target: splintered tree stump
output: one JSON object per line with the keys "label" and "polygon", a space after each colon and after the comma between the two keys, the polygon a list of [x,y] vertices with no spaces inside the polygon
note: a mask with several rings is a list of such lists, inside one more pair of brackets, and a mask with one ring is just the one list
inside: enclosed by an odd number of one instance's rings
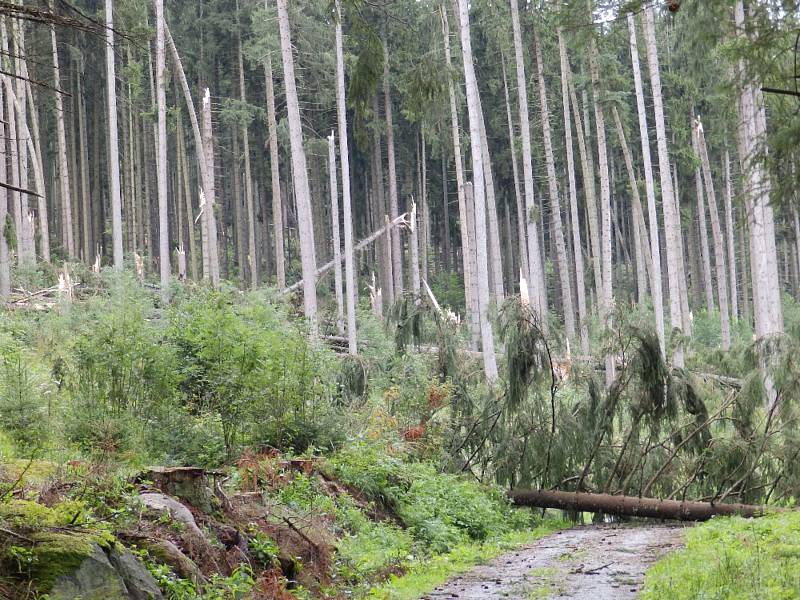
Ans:
{"label": "splintered tree stump", "polygon": [[590,493],[543,490],[513,490],[507,493],[514,505],[543,508],[555,508],[564,510],[602,513],[613,515],[688,521],[705,521],[717,515],[755,517],[763,515],[766,508],[756,505],[730,504],[669,500],[663,500],[652,498]]}
{"label": "splintered tree stump", "polygon": [[138,479],[151,481],[153,485],[166,494],[178,498],[206,514],[212,513],[219,507],[219,503],[209,482],[209,475],[216,475],[216,472],[210,472],[198,467],[152,467],[142,474]]}

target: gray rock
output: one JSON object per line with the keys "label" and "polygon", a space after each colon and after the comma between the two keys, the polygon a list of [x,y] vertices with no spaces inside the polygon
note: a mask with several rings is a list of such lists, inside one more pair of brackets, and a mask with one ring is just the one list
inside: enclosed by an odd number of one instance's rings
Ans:
{"label": "gray rock", "polygon": [[98,544],[92,544],[92,551],[76,570],[70,574],[58,577],[49,593],[50,600],[73,600],[77,598],[84,600],[127,600],[130,596],[121,576],[110,562],[104,550]]}
{"label": "gray rock", "polygon": [[115,547],[110,550],[108,556],[111,563],[124,582],[128,592],[128,597],[132,600],[162,600],[163,596],[157,584],[142,562],[128,550],[122,547]]}

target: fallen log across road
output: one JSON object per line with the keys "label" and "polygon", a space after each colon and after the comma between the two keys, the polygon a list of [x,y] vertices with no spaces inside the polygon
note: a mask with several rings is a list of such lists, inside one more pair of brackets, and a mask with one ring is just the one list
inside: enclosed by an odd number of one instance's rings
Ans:
{"label": "fallen log across road", "polygon": [[520,506],[603,513],[613,515],[688,521],[705,521],[717,515],[752,517],[763,516],[766,507],[757,505],[733,504],[670,500],[630,496],[561,491],[537,490],[512,490],[507,494],[515,505]]}

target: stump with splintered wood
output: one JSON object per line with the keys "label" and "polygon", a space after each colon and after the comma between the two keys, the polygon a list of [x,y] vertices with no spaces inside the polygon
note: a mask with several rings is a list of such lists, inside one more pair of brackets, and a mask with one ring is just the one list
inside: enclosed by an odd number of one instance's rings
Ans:
{"label": "stump with splintered wood", "polygon": [[687,521],[704,521],[718,515],[752,517],[762,516],[765,512],[765,506],[738,504],[731,504],[669,500],[642,497],[546,490],[512,490],[507,494],[515,505],[542,508],[555,508],[564,510],[601,513],[612,515]]}
{"label": "stump with splintered wood", "polygon": [[210,471],[197,467],[151,467],[136,478],[138,482],[148,481],[164,493],[179,499],[189,504],[193,507],[207,514],[213,512],[220,507],[220,502],[213,490],[209,477],[216,477],[222,473]]}

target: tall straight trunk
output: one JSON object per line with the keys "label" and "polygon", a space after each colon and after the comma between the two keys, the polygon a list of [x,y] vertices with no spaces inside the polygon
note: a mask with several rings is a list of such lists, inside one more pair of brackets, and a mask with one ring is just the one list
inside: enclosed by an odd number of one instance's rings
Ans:
{"label": "tall straight trunk", "polygon": [[[62,217],[62,243],[69,257],[75,257],[75,249],[73,235],[72,213],[70,185],[69,177],[63,103],[61,93],[54,93],[56,115],[58,164]],[[54,80],[57,89],[61,90],[57,40],[54,25],[51,25],[51,34]]]}
{"label": "tall straight trunk", "polygon": [[86,119],[86,102],[83,92],[82,78],[84,74],[83,61],[81,61],[81,68],[76,77],[77,83],[77,90],[78,134],[80,146],[80,156],[79,160],[80,168],[81,191],[84,253],[87,261],[92,261],[95,253],[92,227],[91,210],[91,192],[89,185],[88,142]]}
{"label": "tall straight trunk", "polygon": [[450,218],[450,213],[448,187],[447,159],[443,150],[441,156],[442,203],[443,209],[442,222],[443,232],[442,230],[443,242],[443,263],[445,271],[449,272],[452,268],[452,261],[453,257],[451,241]]}
{"label": "tall straight trunk", "polygon": [[[3,74],[2,78],[5,97],[5,112],[7,119],[8,133],[8,140],[4,138],[3,142],[8,144],[11,185],[15,188],[19,188],[20,184],[18,154],[16,112],[15,105],[15,92],[9,76]],[[23,231],[20,193],[18,189],[11,189],[11,210],[13,217],[18,264],[20,260],[20,248],[22,241]],[[5,17],[0,17],[0,39],[2,54],[9,57],[9,64],[11,55],[9,51],[8,34]]]}
{"label": "tall straight trunk", "polygon": [[[711,268],[710,251],[705,213],[704,191],[701,170],[698,166],[695,170],[696,194],[696,202],[700,247],[704,294],[706,302],[706,309],[709,315],[714,311],[713,281]],[[693,148],[697,153],[696,138],[693,133]]]}
{"label": "tall straight trunk", "polygon": [[[27,100],[30,122],[30,136],[32,144],[28,143],[31,148],[31,158],[34,162],[34,174],[37,193],[37,206],[39,230],[39,245],[42,261],[50,263],[50,245],[47,200],[44,182],[44,168],[38,114],[38,104],[34,98],[26,59],[24,28],[20,27],[20,44],[22,57],[21,64],[21,74],[25,79],[19,83],[24,86],[24,95]],[[34,227],[32,226],[30,235],[34,236]],[[24,98],[19,101],[24,104]],[[35,253],[35,247],[32,251]]]}
{"label": "tall straight trunk", "polygon": [[218,245],[218,236],[215,209],[216,188],[215,183],[215,164],[210,96],[210,91],[206,87],[202,101],[203,133],[201,143],[203,152],[202,156],[205,161],[205,166],[203,170],[203,189],[204,197],[200,199],[203,205],[203,219],[206,231],[206,240],[208,247],[208,265],[209,271],[208,275],[214,287],[219,286],[220,276],[220,265]]}
{"label": "tall straight trunk", "polygon": [[334,264],[334,285],[337,308],[337,330],[340,334],[344,334],[344,301],[342,283],[341,246],[338,201],[338,182],[336,162],[335,136],[333,130],[328,138],[329,157],[328,155],[329,169],[331,213],[333,256]]}
{"label": "tall straight trunk", "polygon": [[[725,177],[725,213],[727,250],[729,274],[730,296],[731,311],[733,320],[738,321],[739,315],[737,281],[736,257],[734,237],[732,198],[732,182],[731,178],[729,153],[726,147],[724,159]],[[797,225],[797,215],[795,210],[795,224]],[[800,262],[798,262],[798,267],[800,270]]]}
{"label": "tall straight trunk", "polygon": [[[612,252],[611,225],[612,218],[611,210],[608,156],[606,140],[604,110],[601,103],[599,81],[599,71],[597,63],[597,51],[596,42],[592,40],[589,57],[593,94],[597,144],[598,148],[598,165],[600,180],[600,195],[602,276],[603,290],[601,305],[601,315],[607,327],[611,326],[613,307]],[[615,357],[609,353],[606,358],[606,386],[610,388],[615,378]]]}
{"label": "tall straight trunk", "polygon": [[156,86],[158,141],[158,159],[157,163],[159,232],[159,259],[161,292],[162,298],[166,300],[169,294],[170,268],[168,217],[167,160],[166,100],[165,85],[165,40],[164,7],[163,0],[155,0],[156,12]]}
{"label": "tall straight trunk", "polygon": [[419,217],[416,204],[412,199],[412,204],[410,214],[410,244],[412,289],[415,299],[419,299],[421,288],[421,280],[419,258],[420,260],[419,245]]}
{"label": "tall straight trunk", "polygon": [[[135,167],[137,153],[136,148],[137,140],[141,136],[136,136],[133,112],[133,89],[130,80],[128,86],[128,105],[127,109],[128,115],[128,155],[127,159],[128,167],[128,197],[131,210],[128,221],[131,240],[130,252],[137,253],[139,246],[139,224],[141,220],[138,208],[139,186],[139,169]],[[127,63],[132,64],[130,45],[126,45]],[[88,163],[88,148],[85,154]]]}
{"label": "tall straight trunk", "polygon": [[544,74],[544,68],[538,32],[534,29],[533,38],[534,50],[539,91],[543,138],[553,230],[561,289],[566,336],[573,340],[575,336],[575,322],[570,279],[570,270],[568,265],[566,247],[563,230],[560,200],[552,145],[550,119]]}
{"label": "tall straight trunk", "polygon": [[288,14],[288,0],[277,0],[278,17],[288,116],[292,162],[292,171],[296,197],[303,281],[305,316],[310,321],[313,333],[317,331],[316,260],[311,202],[305,152],[303,146],[303,136],[295,78],[291,36]]}
{"label": "tall straight trunk", "polygon": [[650,255],[653,273],[652,272],[650,291],[654,309],[656,328],[662,354],[665,355],[665,335],[660,241],[658,213],[656,204],[655,187],[653,175],[646,107],[644,97],[643,85],[640,64],[635,22],[633,14],[629,12],[627,19],[629,34],[629,40],[637,104],[638,121],[642,155],[649,226]]}
{"label": "tall straight trunk", "polygon": [[[684,269],[684,275],[680,280],[681,306],[683,327],[683,331],[691,333],[691,318],[688,297],[688,285]],[[677,165],[673,164],[672,168],[673,184],[673,196],[675,203],[675,211],[678,216],[678,222],[681,226],[680,192]],[[680,231],[678,236],[681,243],[678,248],[680,261],[679,264],[685,269],[685,242]]]}
{"label": "tall straight trunk", "polygon": [[280,289],[286,288],[286,284],[284,248],[284,227],[280,177],[276,114],[273,75],[271,54],[264,61],[266,90],[267,112],[272,200],[272,210],[274,234],[275,261],[277,284]]}
{"label": "tall straight trunk", "polygon": [[236,251],[235,258],[238,265],[239,275],[239,285],[245,288],[248,269],[246,258],[245,241],[246,237],[244,230],[242,211],[242,175],[240,167],[240,152],[238,131],[234,128],[230,133],[232,141],[233,154],[231,158],[233,165],[232,171],[233,175],[232,195],[231,202],[233,206],[233,227],[232,234],[235,241],[235,245]]}
{"label": "tall straight trunk", "polygon": [[520,22],[517,0],[510,0],[516,69],[519,117],[522,147],[523,185],[525,199],[526,225],[529,269],[528,278],[529,289],[533,292],[534,305],[538,310],[539,316],[545,329],[547,324],[547,293],[539,242],[539,236],[535,219],[536,209],[534,193],[531,142],[531,137],[528,110],[527,83],[525,71]]}
{"label": "tall straight trunk", "polygon": [[337,105],[337,120],[340,144],[340,156],[342,183],[343,218],[344,234],[345,260],[345,286],[347,321],[348,351],[354,356],[357,352],[357,333],[356,312],[357,294],[356,275],[354,261],[350,170],[345,93],[341,0],[336,0],[337,17],[336,28],[336,83]]}
{"label": "tall straight trunk", "polygon": [[[256,218],[254,207],[253,182],[252,178],[250,154],[249,134],[247,126],[242,126],[242,139],[244,159],[244,187],[247,216],[248,255],[247,262],[249,270],[251,287],[256,288],[259,284],[258,272],[259,263],[256,242],[256,234],[255,230]],[[240,99],[242,103],[246,103],[246,96],[241,35],[238,39],[238,56]]]}
{"label": "tall straight trunk", "polygon": [[[379,128],[375,127],[373,131],[372,156],[372,163],[371,168],[373,191],[380,221],[383,222],[385,216],[388,220],[388,210],[385,193],[381,136]],[[383,240],[381,246],[381,260],[382,291],[381,298],[389,307],[395,302],[394,288],[394,278],[392,272],[392,258],[391,235],[386,235]],[[374,94],[373,99],[373,110],[376,121],[379,117],[380,111],[378,94]]]}
{"label": "tall straight trunk", "polygon": [[[752,313],[750,299],[750,270],[748,266],[750,262],[748,259],[749,253],[748,251],[749,245],[745,240],[745,231],[747,228],[747,222],[746,217],[741,216],[739,220],[739,225],[738,229],[739,235],[739,243],[741,258],[740,271],[742,274],[742,301],[743,317],[746,323],[751,324],[753,323]],[[746,235],[749,237],[749,230]]]}
{"label": "tall straight trunk", "polygon": [[472,145],[472,172],[474,184],[475,225],[476,239],[478,304],[480,308],[482,352],[485,376],[489,382],[495,381],[498,376],[493,337],[492,324],[489,317],[489,294],[487,240],[486,205],[484,166],[481,154],[477,149],[481,139],[481,120],[479,95],[472,54],[469,16],[467,0],[458,0],[459,17],[461,37],[461,45],[469,119],[470,137]]}
{"label": "tall straight trunk", "polygon": [[522,193],[520,188],[519,175],[519,171],[516,148],[516,138],[509,94],[505,61],[505,57],[502,57],[501,64],[506,113],[508,128],[514,190],[517,214],[518,238],[520,263],[519,268],[521,272],[527,273],[529,272],[526,240],[524,210]]}
{"label": "tall straight trunk", "polygon": [[[771,186],[769,175],[757,153],[766,139],[766,117],[763,94],[746,73],[744,62],[739,64],[739,115],[737,133],[744,185],[745,198],[750,234],[750,257],[753,273],[753,300],[756,337],[763,338],[783,332],[783,320],[777,269],[777,258],[773,209],[769,201]],[[745,15],[743,2],[738,0],[735,7],[736,26],[740,36],[745,36]],[[770,393],[770,401],[774,401],[774,394]]]}
{"label": "tall straight trunk", "polygon": [[[7,230],[6,223],[8,216],[8,192],[7,188],[0,186],[0,302],[4,302],[9,298],[11,290],[11,282],[9,248],[8,241],[6,234]],[[6,122],[5,108],[3,98],[5,93],[2,85],[0,85],[0,183],[7,184]]]}
{"label": "tall straight trunk", "polygon": [[[591,150],[587,145],[589,131],[588,112],[586,116],[586,135],[584,135],[583,120],[581,116],[581,107],[578,101],[571,72],[567,70],[567,76],[571,102],[573,109],[581,168],[588,228],[589,243],[588,248],[592,264],[595,298],[599,299],[602,295],[602,271],[600,255],[600,247],[599,224],[597,217],[596,190],[595,186],[594,167]],[[597,310],[596,300],[592,309]]]}
{"label": "tall straight trunk", "polygon": [[[192,203],[192,193],[189,174],[189,169],[184,135],[182,115],[179,113],[177,117],[177,130],[176,134],[179,157],[182,163],[183,188],[184,192],[185,212],[187,216],[187,222],[190,260],[191,278],[196,281],[198,276],[196,233],[195,232],[194,219]],[[180,203],[181,197],[175,200]]]}
{"label": "tall straight trunk", "polygon": [[480,111],[480,147],[484,170],[486,189],[486,201],[488,232],[489,236],[488,245],[490,289],[493,299],[498,304],[502,302],[504,295],[502,261],[499,226],[495,193],[494,179],[482,106],[479,95],[478,100]]}
{"label": "tall straight trunk", "polygon": [[[393,112],[389,74],[389,54],[387,42],[384,38],[383,47],[384,58],[383,83],[384,107],[385,111],[388,175],[389,201],[389,216],[393,221],[399,214],[398,187],[397,181],[393,118]],[[392,267],[394,290],[397,296],[402,295],[404,289],[402,259],[402,246],[401,233],[399,229],[393,229],[391,233],[392,255]]]}
{"label": "tall straight trunk", "polygon": [[707,196],[714,244],[714,253],[719,305],[721,321],[722,348],[725,352],[730,349],[731,340],[730,317],[728,298],[728,286],[725,250],[726,244],[720,222],[714,185],[702,123],[698,118],[695,123],[695,130]]}
{"label": "tall straight trunk", "polygon": [[[578,310],[578,323],[580,334],[581,352],[587,355],[590,351],[588,328],[583,256],[580,228],[572,135],[572,119],[570,113],[569,84],[569,76],[570,70],[566,48],[561,30],[559,30],[558,37],[561,68],[561,77],[562,99],[564,119],[565,143],[570,203],[570,216],[572,231],[572,239]],[[577,106],[575,112],[577,118]]]}
{"label": "tall straight trunk", "polygon": [[[672,327],[682,333],[683,329],[683,309],[681,301],[681,280],[685,278],[682,257],[682,241],[680,233],[680,218],[673,192],[670,164],[667,146],[666,132],[659,66],[655,34],[653,8],[648,6],[644,13],[644,29],[653,98],[661,189],[665,231],[670,302],[670,318]],[[673,364],[677,367],[683,367],[684,363],[683,345],[679,342],[675,347],[673,355]]]}
{"label": "tall straight trunk", "polygon": [[632,201],[632,207],[634,230],[634,241],[637,257],[637,284],[640,302],[646,291],[646,283],[643,276],[644,272],[649,273],[651,288],[660,286],[661,282],[655,279],[655,271],[650,252],[650,240],[643,216],[643,209],[640,196],[638,182],[634,170],[631,154],[626,139],[623,126],[617,108],[613,106],[612,111],[630,183]]}
{"label": "tall straight trunk", "polygon": [[[31,138],[27,124],[28,120],[25,87],[26,83],[25,79],[26,61],[24,45],[24,26],[20,21],[15,19],[12,23],[13,37],[13,54],[15,58],[15,94],[14,99],[17,133],[16,141],[18,146],[19,178],[22,188],[30,189],[29,176],[29,145]],[[22,235],[19,250],[20,264],[34,265],[36,261],[35,244],[34,218],[30,208],[30,199],[28,193],[22,191],[20,198],[22,221]]]}
{"label": "tall straight trunk", "polygon": [[[462,253],[462,258],[467,316],[470,324],[472,346],[476,348],[480,335],[480,314],[475,293],[476,277],[474,270],[474,260],[475,248],[473,243],[474,233],[474,227],[470,235],[468,203],[466,197],[459,123],[453,79],[448,77],[448,92],[450,108],[450,119],[457,186]],[[452,71],[452,63],[450,51],[449,26],[446,7],[442,6],[442,22],[445,58],[448,71]]]}
{"label": "tall straight trunk", "polygon": [[[106,65],[109,139],[108,156],[112,218],[112,241],[114,269],[119,270],[123,269],[122,215],[120,181],[116,88],[114,38],[113,23],[113,0],[105,0],[106,30]],[[161,15],[161,24],[157,24],[160,32],[158,40],[157,57],[159,51],[161,58],[161,89],[163,90],[164,33],[163,28],[163,0],[156,0],[156,19]],[[164,195],[166,196],[166,168],[164,168]],[[164,158],[166,155],[166,137],[164,137]],[[162,285],[164,285],[164,276],[162,267]],[[164,201],[164,210],[166,214],[166,197]],[[164,123],[164,136],[166,136],[166,127]],[[167,242],[167,256],[169,251]]]}
{"label": "tall straight trunk", "polygon": [[421,276],[427,281],[429,276],[428,272],[429,264],[428,250],[430,246],[430,215],[427,190],[427,155],[425,135],[423,129],[420,132],[421,156],[420,162],[421,166],[421,171],[420,175],[421,181],[420,191],[421,213],[420,222],[421,220],[420,234],[422,241],[420,247],[420,260]]}

